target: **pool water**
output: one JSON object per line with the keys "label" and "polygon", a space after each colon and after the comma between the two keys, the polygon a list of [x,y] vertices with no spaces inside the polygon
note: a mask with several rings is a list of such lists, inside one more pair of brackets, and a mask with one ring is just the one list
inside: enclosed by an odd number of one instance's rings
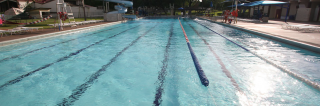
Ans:
{"label": "pool water", "polygon": [[314,53],[234,29],[197,19],[182,19],[181,21],[195,53],[210,83],[208,87],[203,86],[200,81],[179,23],[179,19],[142,19],[104,27],[71,33],[60,36],[17,44],[4,47],[0,47],[0,103],[9,106],[36,106],[53,105],[100,106],[111,105],[146,106],[157,104],[165,106],[207,105],[212,106],[221,105],[320,105],[320,92],[301,81],[291,76],[272,65],[213,32],[200,25],[205,25],[235,42],[251,50],[275,63],[287,68],[319,84],[319,54]]}

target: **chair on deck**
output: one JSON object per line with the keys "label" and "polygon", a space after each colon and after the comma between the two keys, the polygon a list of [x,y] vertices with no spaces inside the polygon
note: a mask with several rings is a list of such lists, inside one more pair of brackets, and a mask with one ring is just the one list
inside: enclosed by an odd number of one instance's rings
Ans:
{"label": "chair on deck", "polygon": [[6,34],[6,30],[0,30],[1,36],[2,38],[4,34],[5,36]]}
{"label": "chair on deck", "polygon": [[286,24],[282,24],[282,28],[285,29],[298,30],[299,27],[309,26],[309,24],[304,24],[294,25]]}
{"label": "chair on deck", "polygon": [[43,27],[21,27],[21,28],[26,30],[29,31],[37,30],[38,31],[40,29],[44,30],[43,29]]}
{"label": "chair on deck", "polygon": [[23,31],[28,31],[30,29],[23,29],[20,27],[15,27],[17,28],[10,29],[5,32],[12,34],[10,35],[15,34],[19,32],[20,35],[22,32]]}
{"label": "chair on deck", "polygon": [[316,26],[302,26],[295,28],[299,31],[306,32],[320,32],[320,27]]}

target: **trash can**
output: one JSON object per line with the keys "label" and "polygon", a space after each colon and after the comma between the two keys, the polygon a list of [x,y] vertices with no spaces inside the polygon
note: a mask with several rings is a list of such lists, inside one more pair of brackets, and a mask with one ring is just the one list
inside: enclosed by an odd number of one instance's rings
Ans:
{"label": "trash can", "polygon": [[266,12],[264,15],[263,13],[262,22],[268,22],[268,14]]}
{"label": "trash can", "polygon": [[262,20],[262,22],[268,22],[268,17],[263,17]]}

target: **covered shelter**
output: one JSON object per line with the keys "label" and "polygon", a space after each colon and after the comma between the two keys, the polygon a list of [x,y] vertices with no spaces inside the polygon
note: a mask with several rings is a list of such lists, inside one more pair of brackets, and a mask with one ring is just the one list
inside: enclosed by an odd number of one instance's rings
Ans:
{"label": "covered shelter", "polygon": [[[288,2],[274,1],[254,1],[256,2],[246,3],[240,3],[242,4],[227,6],[230,7],[251,7],[249,8],[253,7],[255,11],[256,7],[257,7],[257,12],[254,13],[258,13],[256,14],[261,15],[260,8],[260,6],[263,6],[264,9],[264,6],[269,6],[267,14],[269,17],[270,12],[270,8],[271,4],[273,6],[278,6],[282,8],[286,8],[287,10],[285,18],[285,23],[287,20],[288,15],[290,4]],[[280,18],[280,15],[276,15],[279,16]]]}
{"label": "covered shelter", "polygon": [[6,11],[5,11],[4,15],[5,13],[5,20],[8,20],[14,17],[15,16],[20,14],[24,12],[24,10],[22,9],[16,8],[12,8],[10,9]]}

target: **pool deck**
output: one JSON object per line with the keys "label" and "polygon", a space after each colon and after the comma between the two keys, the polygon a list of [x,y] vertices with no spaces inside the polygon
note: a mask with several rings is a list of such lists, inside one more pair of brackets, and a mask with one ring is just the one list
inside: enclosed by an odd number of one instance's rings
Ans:
{"label": "pool deck", "polygon": [[[273,35],[282,37],[293,40],[306,43],[312,45],[319,47],[320,47],[320,34],[319,32],[315,33],[310,33],[298,31],[293,30],[283,29],[281,27],[282,24],[286,24],[282,21],[270,20],[269,23],[251,23],[239,22],[239,24],[234,24],[237,26],[252,30],[255,30],[272,34]],[[307,23],[288,22],[288,24],[292,25],[307,24]]]}
{"label": "pool deck", "polygon": [[[216,22],[224,25],[236,27],[248,30],[265,34],[273,36],[287,39],[295,41],[304,43],[310,45],[318,47],[320,47],[320,34],[319,32],[315,32],[311,33],[298,31],[286,29],[282,29],[281,25],[286,23],[283,21],[285,20],[269,20],[269,22],[268,23],[256,22],[254,23],[250,22],[246,22],[238,21],[238,23],[236,24],[230,24],[222,23],[221,20],[217,20]],[[288,21],[287,23],[291,25],[308,24],[318,26],[320,26],[320,22],[302,22]],[[200,18],[204,18],[208,19],[207,17],[202,17]]]}
{"label": "pool deck", "polygon": [[[261,36],[270,39],[274,40],[291,45],[320,54],[320,34],[319,32],[315,32],[311,33],[285,29],[282,29],[281,25],[286,24],[283,20],[271,20],[270,19],[268,23],[258,22],[244,22],[240,21],[239,20],[237,24],[231,24],[223,23],[222,20],[217,19],[219,20],[213,21],[209,19],[211,18],[205,17],[197,17],[200,18],[205,19],[219,24],[241,30]],[[314,26],[320,26],[320,22],[306,22],[288,21],[287,23],[291,25],[308,24]]]}

